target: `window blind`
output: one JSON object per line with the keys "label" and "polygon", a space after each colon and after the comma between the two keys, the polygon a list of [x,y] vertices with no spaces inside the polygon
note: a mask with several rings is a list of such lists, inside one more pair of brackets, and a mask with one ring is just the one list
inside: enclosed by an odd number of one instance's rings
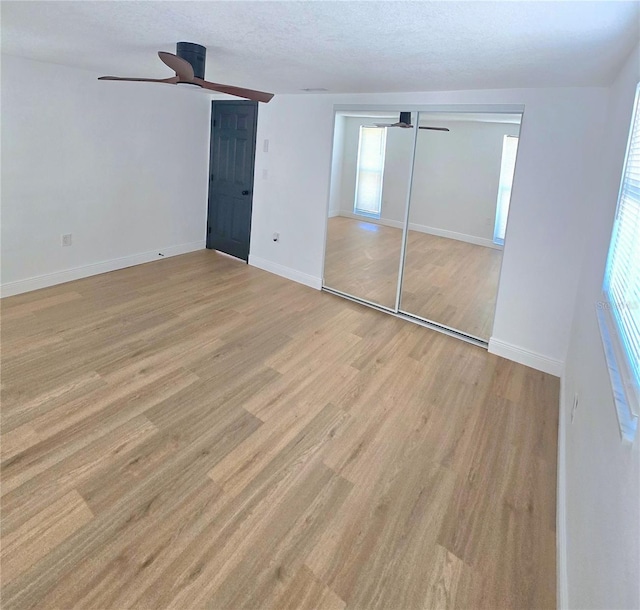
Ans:
{"label": "window blind", "polygon": [[354,208],[355,213],[376,217],[380,217],[386,140],[386,128],[369,127],[361,126],[360,128],[355,199]]}
{"label": "window blind", "polygon": [[638,93],[636,93],[632,123],[621,183],[618,202],[605,274],[604,291],[608,301],[609,312],[614,321],[629,370],[629,377],[624,383],[635,393],[636,405],[640,386],[640,118],[638,114]]}
{"label": "window blind", "polygon": [[494,228],[494,243],[500,245],[504,244],[508,214],[511,196],[518,144],[518,137],[514,136],[504,136],[501,163],[495,223]]}

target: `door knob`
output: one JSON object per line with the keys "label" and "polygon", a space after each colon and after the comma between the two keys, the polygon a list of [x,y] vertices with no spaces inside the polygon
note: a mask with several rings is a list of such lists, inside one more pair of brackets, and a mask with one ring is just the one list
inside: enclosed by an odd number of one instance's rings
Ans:
{"label": "door knob", "polygon": [[249,195],[249,190],[243,190],[242,193],[242,195]]}

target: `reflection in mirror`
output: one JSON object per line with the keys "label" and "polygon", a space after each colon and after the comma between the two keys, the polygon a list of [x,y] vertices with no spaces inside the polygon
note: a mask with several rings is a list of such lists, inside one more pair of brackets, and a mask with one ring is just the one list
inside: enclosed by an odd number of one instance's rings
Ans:
{"label": "reflection in mirror", "polygon": [[323,286],[395,310],[396,302],[403,229],[413,144],[412,129],[390,126],[399,122],[398,112],[376,112],[364,111],[336,113],[331,185]]}
{"label": "reflection in mirror", "polygon": [[420,113],[419,126],[446,127],[449,131],[420,130],[418,135],[409,216],[409,225],[402,283],[401,311],[487,341],[491,335],[507,221],[521,118],[521,114]]}

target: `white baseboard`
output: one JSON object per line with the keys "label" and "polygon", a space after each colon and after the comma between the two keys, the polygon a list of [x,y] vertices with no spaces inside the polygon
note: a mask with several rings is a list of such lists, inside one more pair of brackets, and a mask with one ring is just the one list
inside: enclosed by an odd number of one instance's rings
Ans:
{"label": "white baseboard", "polygon": [[330,218],[342,215],[340,211],[338,210],[330,210],[328,214],[329,219]]}
{"label": "white baseboard", "polygon": [[465,242],[495,249],[502,250],[502,247],[494,243],[492,240],[471,235],[456,232],[418,224],[410,223],[408,228],[411,230]]}
{"label": "white baseboard", "polygon": [[339,216],[370,223],[382,225],[402,229],[404,225],[401,222],[382,218],[372,218],[350,212],[344,211],[340,211],[335,215]]}
{"label": "white baseboard", "polygon": [[567,551],[566,478],[566,426],[568,406],[568,397],[565,397],[565,381],[563,373],[560,380],[559,417],[557,465],[557,496],[556,519],[557,587],[557,606],[559,610],[568,610],[569,606],[568,592]]}
{"label": "white baseboard", "polygon": [[260,257],[250,255],[248,263],[252,266],[269,272],[319,290],[322,288],[322,279],[299,271],[295,269],[281,265]]}
{"label": "white baseboard", "polygon": [[491,353],[558,377],[562,375],[564,366],[563,362],[522,348],[500,340],[499,339],[491,338],[488,345],[488,351]]}
{"label": "white baseboard", "polygon": [[200,250],[205,248],[205,240],[197,241],[168,247],[91,264],[20,280],[5,283],[0,286],[1,297],[7,297],[80,279],[160,259]]}
{"label": "white baseboard", "polygon": [[[409,223],[409,229],[415,231],[465,242],[495,249],[502,250],[502,246],[495,244],[492,240],[475,236],[418,224],[414,223]],[[363,216],[354,213],[343,211],[329,213],[329,217],[339,216],[401,229],[404,227],[403,222],[382,218],[377,219]]]}

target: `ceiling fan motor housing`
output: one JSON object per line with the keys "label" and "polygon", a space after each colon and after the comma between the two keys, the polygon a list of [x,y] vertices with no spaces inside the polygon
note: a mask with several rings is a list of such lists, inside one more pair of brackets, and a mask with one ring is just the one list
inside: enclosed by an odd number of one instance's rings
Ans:
{"label": "ceiling fan motor housing", "polygon": [[195,77],[202,79],[204,80],[206,56],[206,49],[204,46],[193,43],[185,42],[178,42],[177,45],[176,55],[181,58],[189,62],[193,68]]}

